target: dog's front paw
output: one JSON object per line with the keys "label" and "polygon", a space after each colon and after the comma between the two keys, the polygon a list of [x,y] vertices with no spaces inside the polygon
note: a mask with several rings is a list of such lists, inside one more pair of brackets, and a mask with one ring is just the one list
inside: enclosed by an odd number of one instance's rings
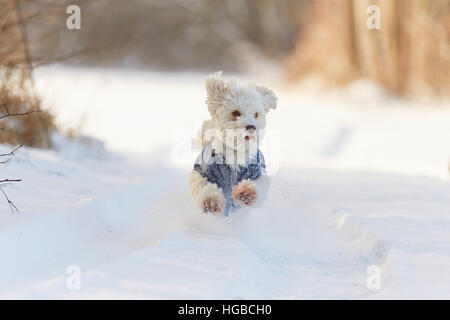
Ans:
{"label": "dog's front paw", "polygon": [[210,213],[220,213],[224,211],[224,208],[223,201],[213,198],[207,198],[203,200],[202,205],[202,209],[203,213],[207,214]]}
{"label": "dog's front paw", "polygon": [[226,205],[226,201],[220,188],[216,184],[210,183],[206,183],[200,190],[199,194],[197,198],[198,204],[203,213],[207,214],[210,213],[223,213]]}
{"label": "dog's front paw", "polygon": [[251,206],[256,202],[257,195],[257,191],[255,187],[254,183],[248,180],[244,180],[240,182],[240,183],[233,187],[232,194],[232,196],[233,200],[236,205]]}

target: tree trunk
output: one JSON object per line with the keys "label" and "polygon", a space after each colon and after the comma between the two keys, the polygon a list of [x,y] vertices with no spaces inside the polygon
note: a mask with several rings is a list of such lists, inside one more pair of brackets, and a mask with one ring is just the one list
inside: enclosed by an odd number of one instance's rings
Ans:
{"label": "tree trunk", "polygon": [[[310,26],[306,36],[300,38],[295,52],[288,63],[290,78],[294,80],[307,73],[320,73],[327,82],[341,84],[352,80],[356,77],[366,77],[374,80],[395,92],[406,94],[421,94],[437,96],[450,96],[450,0],[347,0],[333,1],[315,0]],[[366,24],[369,15],[366,10],[371,5],[378,5],[381,10],[381,29],[369,29]]]}

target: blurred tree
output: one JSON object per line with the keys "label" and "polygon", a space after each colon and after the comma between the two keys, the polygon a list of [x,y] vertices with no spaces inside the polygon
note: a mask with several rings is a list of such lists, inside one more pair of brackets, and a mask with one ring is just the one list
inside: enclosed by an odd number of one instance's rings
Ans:
{"label": "blurred tree", "polygon": [[[26,25],[39,16],[42,11],[26,11],[26,4],[32,2],[29,0],[0,0],[0,116],[2,120],[0,131],[0,143],[21,144],[38,147],[51,147],[51,133],[54,129],[53,118],[48,112],[33,113],[39,110],[41,106],[40,99],[35,95],[31,76],[32,66],[32,59]],[[44,5],[50,5],[50,1],[45,1]],[[29,115],[26,117],[17,116],[23,114]],[[42,9],[49,8],[43,5]],[[5,121],[7,116],[10,121]]]}
{"label": "blurred tree", "polygon": [[81,0],[76,2],[81,7],[82,24],[80,32],[61,28],[45,41],[38,41],[32,49],[33,56],[42,58],[49,52],[63,56],[82,49],[86,54],[78,55],[71,61],[78,64],[104,66],[148,67],[167,69],[210,69],[225,68],[229,70],[242,70],[251,59],[267,58],[277,60],[285,58],[294,47],[297,34],[302,25],[301,19],[309,0],[182,0]]}
{"label": "blurred tree", "polygon": [[3,68],[18,67],[28,67],[30,60],[28,49],[26,45],[26,40],[25,31],[21,22],[23,19],[18,1],[6,0],[0,0],[0,63]]}
{"label": "blurred tree", "polygon": [[[393,91],[404,94],[422,94],[440,96],[450,96],[450,0],[314,0],[312,13],[305,34],[298,38],[296,49],[288,64],[288,72],[291,80],[297,79],[303,75],[316,72],[322,75],[324,79],[332,83],[344,83],[359,77],[370,77]],[[366,10],[371,5],[378,5],[381,10],[381,29],[369,29],[366,24],[369,15]]]}

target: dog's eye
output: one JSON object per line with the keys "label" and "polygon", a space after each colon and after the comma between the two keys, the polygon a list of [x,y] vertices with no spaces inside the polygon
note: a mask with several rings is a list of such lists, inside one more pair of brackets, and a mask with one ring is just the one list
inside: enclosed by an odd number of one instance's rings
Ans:
{"label": "dog's eye", "polygon": [[259,115],[257,111],[255,114],[255,119],[257,119]]}
{"label": "dog's eye", "polygon": [[233,117],[238,117],[242,114],[237,110],[236,110],[231,113]]}

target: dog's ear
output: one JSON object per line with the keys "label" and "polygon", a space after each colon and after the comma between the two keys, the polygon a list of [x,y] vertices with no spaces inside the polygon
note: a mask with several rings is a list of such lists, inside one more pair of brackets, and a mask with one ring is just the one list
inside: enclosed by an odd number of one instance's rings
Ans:
{"label": "dog's ear", "polygon": [[217,110],[222,104],[225,94],[229,91],[229,87],[227,83],[221,78],[222,71],[218,71],[211,74],[206,78],[206,84],[207,98],[206,102],[208,106],[208,110],[213,118]]}
{"label": "dog's ear", "polygon": [[256,85],[253,85],[254,87],[262,97],[265,111],[267,113],[271,109],[276,109],[277,107],[277,98],[272,90],[269,89],[265,87]]}

